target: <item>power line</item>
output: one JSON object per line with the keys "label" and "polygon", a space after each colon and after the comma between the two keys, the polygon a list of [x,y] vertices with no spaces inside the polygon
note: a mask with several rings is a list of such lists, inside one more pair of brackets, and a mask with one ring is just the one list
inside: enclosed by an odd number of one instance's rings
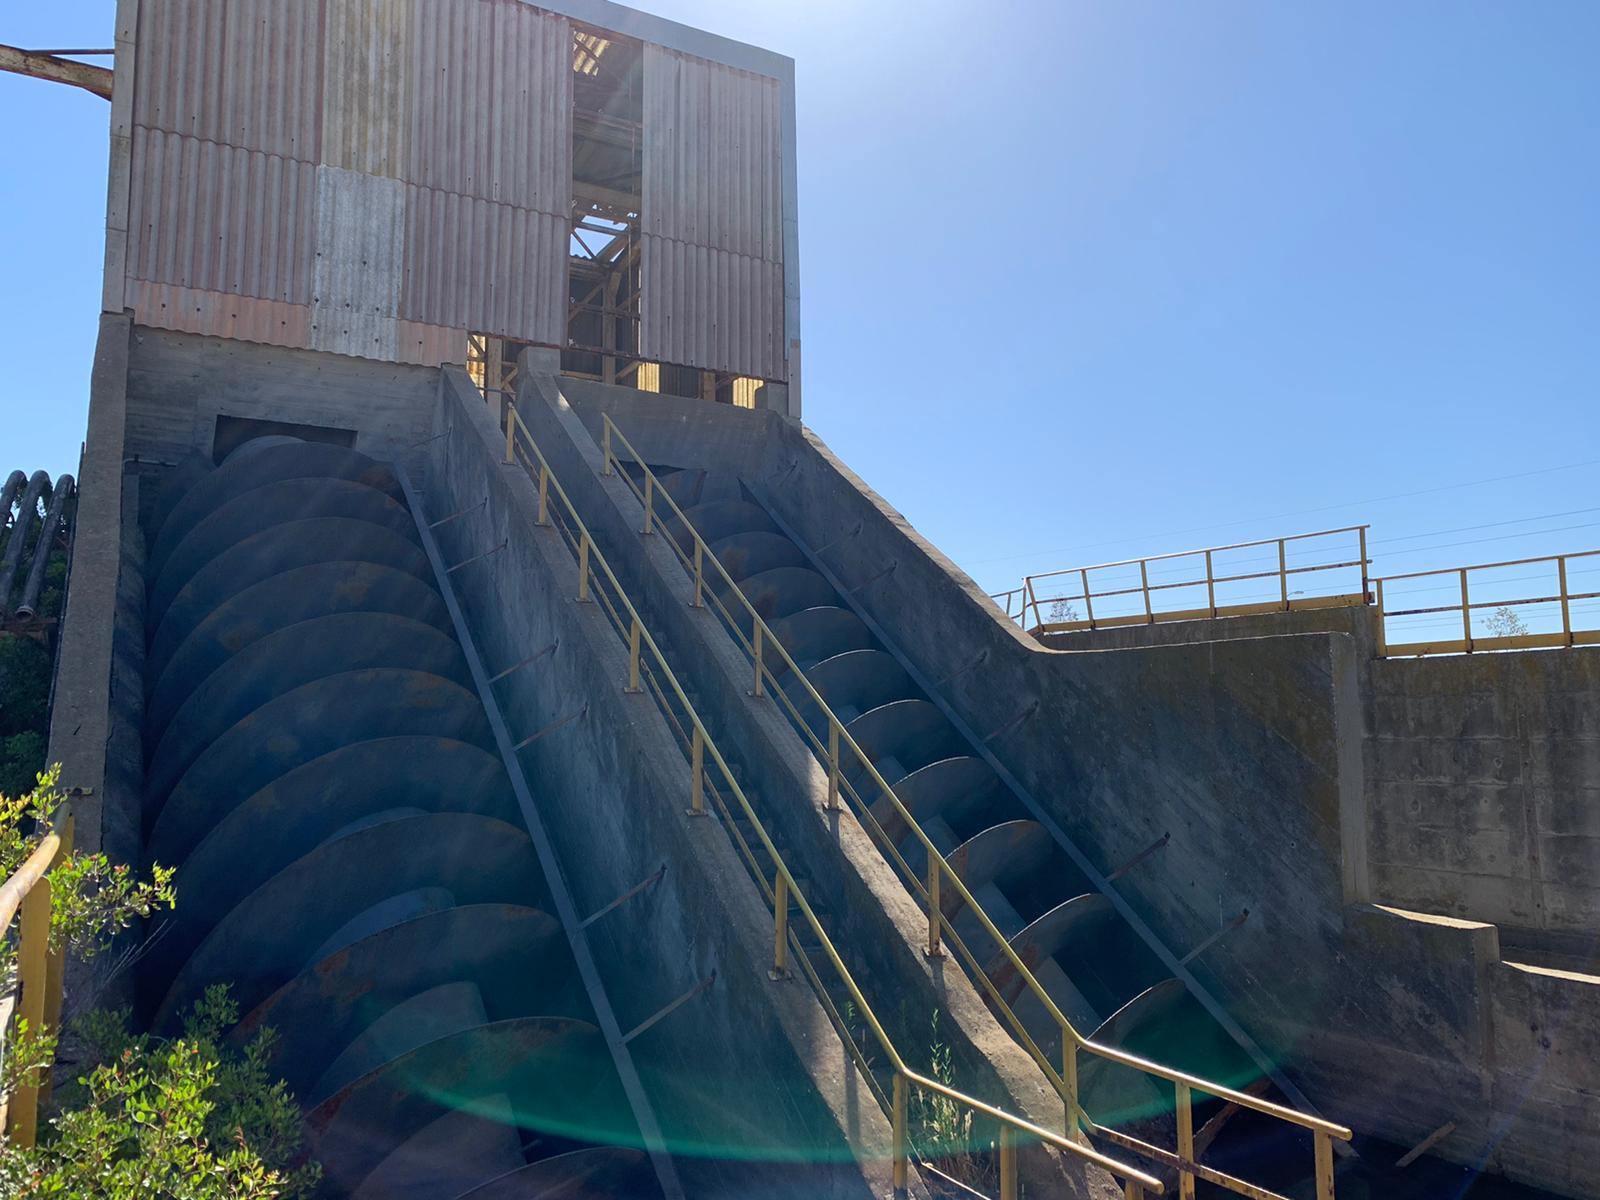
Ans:
{"label": "power line", "polygon": [[1358,506],[1375,504],[1531,477],[1591,466],[1600,465],[1600,459],[1596,459],[1400,493],[1260,516],[1216,524],[1120,538],[1047,550],[1026,552],[971,561],[974,566],[1053,554],[1061,554],[1075,551],[1216,529],[1233,528],[1258,522],[1339,510]]}

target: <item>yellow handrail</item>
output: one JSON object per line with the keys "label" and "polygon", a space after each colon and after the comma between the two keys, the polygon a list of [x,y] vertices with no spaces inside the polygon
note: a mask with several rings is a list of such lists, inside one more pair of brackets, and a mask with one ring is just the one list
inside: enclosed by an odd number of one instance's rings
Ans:
{"label": "yellow handrail", "polygon": [[[1027,575],[1019,588],[990,596],[998,602],[1003,601],[1006,614],[1031,632],[1067,631],[1317,607],[1367,604],[1370,560],[1367,549],[1368,525],[1360,525],[1144,557]],[[1288,588],[1292,576],[1360,567],[1361,581],[1358,593],[1293,599]],[[1359,554],[1353,559],[1288,566],[1288,543],[1356,533]],[[1271,569],[1219,575],[1214,561],[1216,554],[1267,546],[1276,547],[1276,566]],[[1278,580],[1279,598],[1273,602],[1217,604],[1217,585],[1269,579]],[[1204,574],[1176,581],[1150,582],[1149,564],[1197,558],[1204,559]],[[1207,605],[1182,611],[1160,610],[1153,603],[1158,592],[1205,587]],[[1139,567],[1140,584],[1095,591],[1089,574],[1124,567]],[[1095,601],[1135,595],[1142,596],[1143,612],[1108,617],[1095,615]],[[1042,616],[1043,606],[1081,601],[1085,607],[1085,616],[1062,621],[1045,621]],[[1039,596],[1039,583],[1068,576],[1076,579],[1078,591]],[[1019,597],[1019,611],[1011,612],[1011,597]]]}
{"label": "yellow handrail", "polygon": [[[554,526],[580,567],[579,601],[597,601],[613,628],[628,646],[630,691],[643,679],[671,725],[683,736],[679,713],[690,723],[691,812],[700,811],[706,755],[753,830],[769,863],[774,879],[769,891],[764,873],[730,820],[724,824],[736,835],[775,909],[774,977],[786,977],[789,948],[800,950],[799,939],[788,925],[788,903],[792,899],[893,1070],[894,1093],[886,1105],[894,1133],[892,1174],[897,1193],[905,1192],[911,1149],[908,1115],[910,1087],[938,1094],[1001,1123],[1001,1196],[1016,1196],[1015,1135],[1024,1134],[1107,1170],[1124,1182],[1127,1197],[1136,1200],[1147,1192],[1164,1195],[1164,1185],[1157,1177],[913,1071],[890,1039],[841,957],[674,672],[602,553],[513,403],[506,403],[506,463],[520,462],[535,477],[539,498],[537,525]],[[885,1101],[860,1051],[802,951],[795,956],[881,1103]],[[552,489],[564,521],[552,522],[549,499]]]}
{"label": "yellow handrail", "polygon": [[[858,818],[929,912],[929,953],[937,953],[941,939],[953,945],[1033,1059],[1057,1089],[1066,1107],[1069,1135],[1081,1127],[1114,1136],[1118,1143],[1179,1167],[1183,1195],[1190,1197],[1197,1175],[1243,1195],[1270,1197],[1270,1193],[1123,1134],[1093,1124],[1078,1102],[1076,1055],[1080,1050],[1174,1084],[1180,1146],[1193,1140],[1192,1115],[1186,1096],[1192,1089],[1305,1128],[1313,1133],[1318,1163],[1332,1149],[1330,1139],[1351,1140],[1349,1128],[1086,1039],[1055,1003],[835,713],[806,677],[682,510],[608,414],[603,414],[602,438],[603,474],[617,474],[645,507],[645,529],[655,525],[654,498],[661,495],[693,542],[692,556],[670,536],[665,540],[693,576],[696,601],[709,593],[725,623],[754,664],[758,696],[769,690],[787,709],[797,729],[810,740],[828,766],[830,805],[843,793],[853,800]],[[937,898],[942,886],[951,886],[1014,971],[1062,1031],[1063,1067],[1058,1072],[1030,1035],[997,986],[958,935]],[[848,751],[922,848],[929,866],[929,887],[924,887],[841,767],[841,748]],[[773,654],[828,722],[826,745],[812,730],[767,662]],[[752,626],[749,638],[715,590],[705,588],[705,573],[709,568],[727,585],[723,593],[735,598]],[[621,444],[645,478],[643,489],[621,470],[616,445]],[[1331,1170],[1325,1184],[1319,1169],[1317,1200],[1334,1200]]]}
{"label": "yellow handrail", "polygon": [[[1569,561],[1600,556],[1600,549],[1570,554],[1544,556],[1388,575],[1375,579],[1380,655],[1411,655],[1540,648],[1569,648],[1579,645],[1600,644],[1600,630],[1574,628],[1572,604],[1600,598],[1600,592],[1573,592],[1569,586]],[[1510,567],[1548,564],[1555,564],[1554,593],[1514,599],[1473,601],[1470,596],[1471,573]],[[1526,630],[1476,637],[1472,629],[1472,612],[1483,609],[1512,611],[1529,605],[1560,605],[1561,631],[1533,633]],[[1447,576],[1459,581],[1459,600],[1445,605],[1392,609],[1386,606],[1385,585],[1435,576]],[[1388,640],[1387,619],[1430,614],[1460,615],[1462,638],[1395,643]],[[1525,581],[1533,576],[1498,583]]]}
{"label": "yellow handrail", "polygon": [[[67,804],[56,811],[51,830],[18,869],[0,888],[0,936],[6,935],[21,908],[17,971],[20,1000],[17,1013],[34,1036],[57,1030],[62,1009],[65,949],[51,946],[52,889],[48,874],[59,858],[71,852],[76,824]],[[47,1071],[41,1079],[34,1073],[18,1085],[11,1097],[0,1096],[7,1138],[21,1148],[33,1147],[37,1139],[39,1107],[49,1098],[50,1082]],[[6,1031],[0,1029],[0,1043]]]}

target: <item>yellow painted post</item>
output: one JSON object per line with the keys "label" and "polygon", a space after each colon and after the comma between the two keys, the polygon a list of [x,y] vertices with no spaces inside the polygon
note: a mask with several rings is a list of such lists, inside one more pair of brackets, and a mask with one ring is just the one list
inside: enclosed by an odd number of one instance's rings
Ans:
{"label": "yellow painted post", "polygon": [[[35,1036],[43,1034],[47,1007],[48,947],[51,916],[51,884],[46,876],[40,879],[22,900],[17,971],[21,992],[18,1014]],[[8,1111],[11,1138],[21,1149],[35,1146],[38,1122],[39,1091],[30,1078],[29,1082],[16,1088],[10,1100]]]}
{"label": "yellow painted post", "polygon": [[[1192,1165],[1194,1161],[1194,1133],[1191,1091],[1188,1085],[1180,1082],[1176,1084],[1177,1154],[1184,1163]],[[1194,1200],[1196,1193],[1195,1176],[1181,1165],[1179,1171],[1179,1200]]]}
{"label": "yellow painted post", "polygon": [[[64,998],[64,970],[66,963],[66,949],[64,945],[47,949],[47,969],[46,973],[43,1027],[52,1030],[59,1030]],[[75,838],[75,817],[68,809],[55,861],[62,862],[72,854]],[[51,1072],[45,1071],[39,1085],[38,1104],[41,1108],[48,1104],[52,1091]]]}
{"label": "yellow painted post", "polygon": [[548,526],[550,522],[548,511],[548,501],[549,469],[547,464],[541,462],[538,480],[538,512],[537,523],[541,526]]}
{"label": "yellow painted post", "polygon": [[1465,567],[1459,571],[1464,638],[1466,651],[1470,653],[1473,649],[1469,592],[1468,572]]}
{"label": "yellow painted post", "polygon": [[775,872],[774,893],[774,966],[770,976],[774,981],[788,977],[787,963],[788,883],[784,871],[780,868]]}
{"label": "yellow painted post", "polygon": [[999,1133],[999,1154],[1000,1200],[1018,1200],[1018,1180],[1016,1132],[1009,1124],[1001,1123]]}
{"label": "yellow painted post", "polygon": [[654,476],[652,472],[646,474],[645,484],[644,517],[644,523],[641,533],[647,535],[653,532],[653,508]]}
{"label": "yellow painted post", "polygon": [[1078,1063],[1078,1042],[1073,1030],[1062,1028],[1062,1074],[1066,1119],[1065,1135],[1073,1141],[1087,1142],[1087,1135],[1083,1128],[1082,1111],[1079,1102]]}
{"label": "yellow painted post", "polygon": [[1205,552],[1206,578],[1208,593],[1208,605],[1211,615],[1214,619],[1217,614],[1215,591],[1215,584],[1213,560],[1213,551],[1208,548]]}
{"label": "yellow painted post", "polygon": [[515,409],[513,400],[507,396],[504,407],[506,431],[506,438],[504,464],[510,464],[514,462],[515,426]]}
{"label": "yellow painted post", "polygon": [[905,1196],[908,1182],[909,1149],[908,1130],[908,1083],[903,1073],[897,1072],[893,1078],[892,1117],[893,1146],[892,1151],[892,1184],[896,1197]]}
{"label": "yellow painted post", "polygon": [[940,942],[941,925],[940,920],[941,913],[940,888],[944,863],[942,858],[936,853],[931,853],[929,857],[928,870],[928,916],[927,955],[931,957],[942,957]]}
{"label": "yellow painted post", "polygon": [[1141,1184],[1136,1180],[1130,1179],[1125,1183],[1124,1194],[1125,1200],[1144,1200],[1144,1190]]}
{"label": "yellow painted post", "polygon": [[1384,593],[1384,582],[1381,578],[1375,581],[1376,593],[1377,619],[1377,657],[1387,657],[1386,623]]}
{"label": "yellow painted post", "polygon": [[1358,529],[1359,543],[1359,555],[1361,562],[1361,587],[1362,603],[1366,603],[1368,598],[1369,577],[1368,573],[1369,561],[1367,551],[1367,527],[1361,525]]}
{"label": "yellow painted post", "polygon": [[1325,1132],[1317,1131],[1314,1136],[1316,1191],[1317,1200],[1334,1200],[1335,1195],[1333,1150],[1331,1136]]}
{"label": "yellow painted post", "polygon": [[1290,605],[1288,587],[1286,556],[1286,540],[1281,537],[1278,541],[1278,551],[1280,582],[1280,592],[1284,611],[1289,611]]}
{"label": "yellow painted post", "polygon": [[586,602],[590,600],[589,543],[588,536],[586,532],[580,536],[579,559],[579,589],[577,598],[579,602]]}
{"label": "yellow painted post", "polygon": [[763,633],[763,624],[758,617],[753,617],[753,646],[754,680],[753,695],[758,698],[764,696]]}
{"label": "yellow painted post", "polygon": [[693,726],[692,745],[692,786],[690,815],[705,816],[704,789],[704,735],[699,724]]}
{"label": "yellow painted post", "polygon": [[1566,646],[1570,648],[1574,645],[1574,640],[1570,614],[1567,569],[1567,561],[1565,555],[1557,558],[1559,581],[1559,590],[1561,605],[1564,637]]}
{"label": "yellow painted post", "polygon": [[840,809],[840,789],[839,724],[830,710],[829,717],[829,780],[827,800],[827,807],[831,812]]}
{"label": "yellow painted post", "polygon": [[641,691],[640,680],[642,625],[638,617],[634,615],[630,627],[630,656],[629,681],[626,691],[630,693],[637,693]]}
{"label": "yellow painted post", "polygon": [[1085,612],[1090,630],[1094,628],[1095,620],[1093,610],[1091,593],[1087,569],[1082,569],[1080,573],[1085,602]]}
{"label": "yellow painted post", "polygon": [[1153,623],[1153,613],[1149,586],[1147,564],[1146,560],[1140,560],[1141,586],[1147,622]]}
{"label": "yellow painted post", "polygon": [[604,419],[603,432],[603,475],[608,476],[613,475],[612,427],[610,419],[607,415]]}
{"label": "yellow painted post", "polygon": [[692,607],[699,608],[704,607],[703,595],[704,579],[704,545],[697,536],[695,541],[694,558],[694,596]]}

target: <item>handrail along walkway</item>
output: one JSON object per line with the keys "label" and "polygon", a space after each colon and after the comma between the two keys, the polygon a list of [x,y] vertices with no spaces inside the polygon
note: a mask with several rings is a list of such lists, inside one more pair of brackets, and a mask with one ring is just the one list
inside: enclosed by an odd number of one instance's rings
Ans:
{"label": "handrail along walkway", "polygon": [[[1306,1129],[1312,1134],[1317,1200],[1334,1200],[1332,1139],[1351,1140],[1351,1129],[1087,1039],[1065,1016],[830,707],[813,686],[636,449],[606,413],[602,416],[603,473],[618,475],[644,506],[643,534],[651,533],[657,524],[656,497],[660,495],[693,541],[692,555],[670,537],[664,539],[694,579],[694,606],[703,607],[708,596],[724,623],[754,665],[754,696],[771,693],[787,710],[792,722],[828,764],[828,808],[838,810],[841,795],[851,799],[860,823],[903,876],[928,913],[928,951],[937,954],[943,941],[953,946],[1022,1044],[1064,1100],[1069,1136],[1081,1128],[1179,1171],[1180,1197],[1193,1198],[1197,1177],[1258,1200],[1284,1200],[1276,1194],[1198,1163],[1193,1154],[1192,1092],[1198,1091]],[[1175,1153],[1092,1121],[1078,1100],[1077,1053],[1081,1051],[1167,1081],[1174,1086],[1179,1152]],[[1061,1069],[1050,1062],[943,912],[939,892],[952,887],[1015,972],[1061,1030],[1063,1047]],[[926,884],[912,871],[841,766],[847,752],[923,848],[929,866]],[[826,743],[811,729],[768,662],[774,656],[827,721]],[[708,571],[726,585],[725,594],[736,599],[750,623],[750,636],[707,582]],[[642,488],[623,469],[615,448],[620,445],[644,475]]]}
{"label": "handrail along walkway", "polygon": [[[505,464],[519,464],[534,477],[538,495],[537,525],[554,528],[578,563],[578,602],[596,602],[629,651],[627,692],[643,692],[645,684],[675,731],[687,741],[691,768],[691,813],[702,814],[707,786],[721,807],[721,790],[727,790],[751,827],[768,862],[772,884],[730,819],[723,824],[736,837],[774,907],[774,977],[786,978],[790,961],[799,964],[892,1123],[894,1138],[892,1173],[896,1193],[905,1193],[913,1144],[908,1123],[911,1088],[943,1097],[999,1123],[1000,1200],[1015,1200],[1018,1193],[1016,1154],[1019,1137],[1031,1138],[1105,1169],[1121,1180],[1128,1200],[1166,1191],[1157,1177],[914,1071],[895,1047],[842,960],[795,877],[771,839],[707,727],[583,521],[525,422],[509,400],[505,405]],[[883,1096],[866,1060],[821,984],[789,923],[789,904],[793,902],[893,1070],[892,1097]]]}

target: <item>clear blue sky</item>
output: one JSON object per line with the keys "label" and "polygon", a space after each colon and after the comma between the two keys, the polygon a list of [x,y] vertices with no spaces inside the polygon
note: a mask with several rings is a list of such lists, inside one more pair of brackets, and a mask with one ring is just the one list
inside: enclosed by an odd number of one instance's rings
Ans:
{"label": "clear blue sky", "polygon": [[[1370,520],[1382,570],[1398,571],[1600,546],[1600,103],[1600,3],[1506,3],[957,3],[952,0],[652,0],[655,12],[788,53],[798,61],[806,419],[844,459],[977,580],[996,591],[1024,572]],[[0,349],[9,364],[5,466],[72,468],[82,433],[101,269],[107,104],[82,92],[0,75],[0,196],[5,223]],[[111,0],[6,6],[0,41],[25,45],[109,44]]]}

